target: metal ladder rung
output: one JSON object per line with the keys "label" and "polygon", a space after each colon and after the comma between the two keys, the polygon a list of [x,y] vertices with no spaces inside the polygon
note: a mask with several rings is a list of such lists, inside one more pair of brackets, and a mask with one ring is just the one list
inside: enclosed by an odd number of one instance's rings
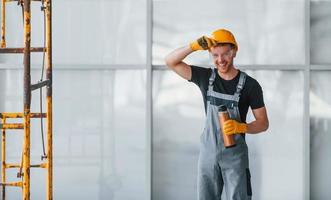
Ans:
{"label": "metal ladder rung", "polygon": [[31,91],[38,89],[45,86],[49,86],[51,82],[49,81],[51,80],[47,80],[40,82],[36,84],[32,84],[31,87]]}
{"label": "metal ladder rung", "polygon": [[40,164],[30,165],[30,167],[35,168],[46,168],[47,167],[47,163],[42,163]]}
{"label": "metal ladder rung", "polygon": [[0,186],[9,186],[18,187],[22,187],[23,185],[23,183],[21,182],[8,182],[6,183],[0,183]]}
{"label": "metal ladder rung", "polygon": [[6,163],[4,166],[4,168],[8,169],[11,168],[19,168],[22,166],[19,164],[12,164]]}
{"label": "metal ladder rung", "polygon": [[[24,53],[24,48],[0,48],[0,53]],[[30,50],[30,52],[43,52],[47,49],[43,47],[31,47]]]}
{"label": "metal ladder rung", "polygon": [[24,129],[24,124],[22,123],[3,123],[5,124],[0,124],[0,129]]}
{"label": "metal ladder rung", "polygon": [[[15,2],[20,1],[18,0],[5,0],[6,3]],[[30,0],[33,1],[42,1],[40,0]]]}
{"label": "metal ladder rung", "polygon": [[[24,114],[22,113],[0,113],[0,118],[4,118],[2,119],[9,118],[23,118],[24,116]],[[46,113],[30,113],[30,118],[46,118],[47,114],[46,116]]]}
{"label": "metal ladder rung", "polygon": [[[9,164],[9,163],[7,164],[6,162],[5,167],[6,169],[13,168],[21,168],[21,165],[19,164]],[[30,165],[30,167],[35,168],[46,168],[47,166],[47,164],[46,163],[42,163],[40,164]]]}

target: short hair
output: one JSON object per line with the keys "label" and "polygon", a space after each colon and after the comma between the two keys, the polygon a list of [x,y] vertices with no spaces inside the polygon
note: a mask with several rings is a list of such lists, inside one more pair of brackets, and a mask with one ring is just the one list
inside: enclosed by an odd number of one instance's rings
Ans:
{"label": "short hair", "polygon": [[215,46],[215,47],[220,46],[224,46],[228,45],[232,48],[230,49],[236,49],[236,46],[234,44],[230,43],[217,43]]}

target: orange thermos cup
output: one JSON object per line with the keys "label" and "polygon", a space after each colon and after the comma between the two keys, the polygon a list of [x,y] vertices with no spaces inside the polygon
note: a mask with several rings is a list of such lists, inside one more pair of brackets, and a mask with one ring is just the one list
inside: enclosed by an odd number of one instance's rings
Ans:
{"label": "orange thermos cup", "polygon": [[[223,127],[224,122],[230,118],[228,113],[227,108],[225,105],[221,105],[220,107],[219,105],[218,112],[219,119],[221,130]],[[233,135],[228,135],[224,134],[220,129],[220,134],[223,134],[224,146],[227,148],[234,147],[236,144]]]}

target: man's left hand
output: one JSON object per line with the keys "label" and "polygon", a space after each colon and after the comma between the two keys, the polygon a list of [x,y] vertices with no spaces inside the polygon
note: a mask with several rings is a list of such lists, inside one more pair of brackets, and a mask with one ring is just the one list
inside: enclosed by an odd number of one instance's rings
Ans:
{"label": "man's left hand", "polygon": [[247,131],[247,125],[246,123],[242,123],[238,122],[235,120],[227,120],[223,125],[223,129],[222,129],[224,134],[229,135],[237,134],[242,133],[246,133]]}

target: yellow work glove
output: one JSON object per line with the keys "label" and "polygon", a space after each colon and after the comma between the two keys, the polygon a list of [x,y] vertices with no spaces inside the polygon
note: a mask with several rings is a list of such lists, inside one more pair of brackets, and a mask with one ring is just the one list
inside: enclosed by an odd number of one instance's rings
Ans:
{"label": "yellow work glove", "polygon": [[225,122],[223,126],[223,133],[227,135],[229,135],[241,133],[246,133],[247,131],[247,124],[238,122],[235,120],[229,120],[225,121]]}
{"label": "yellow work glove", "polygon": [[202,50],[206,50],[215,45],[216,43],[217,42],[211,39],[206,36],[203,36],[197,39],[197,40],[190,43],[190,46],[193,51]]}

